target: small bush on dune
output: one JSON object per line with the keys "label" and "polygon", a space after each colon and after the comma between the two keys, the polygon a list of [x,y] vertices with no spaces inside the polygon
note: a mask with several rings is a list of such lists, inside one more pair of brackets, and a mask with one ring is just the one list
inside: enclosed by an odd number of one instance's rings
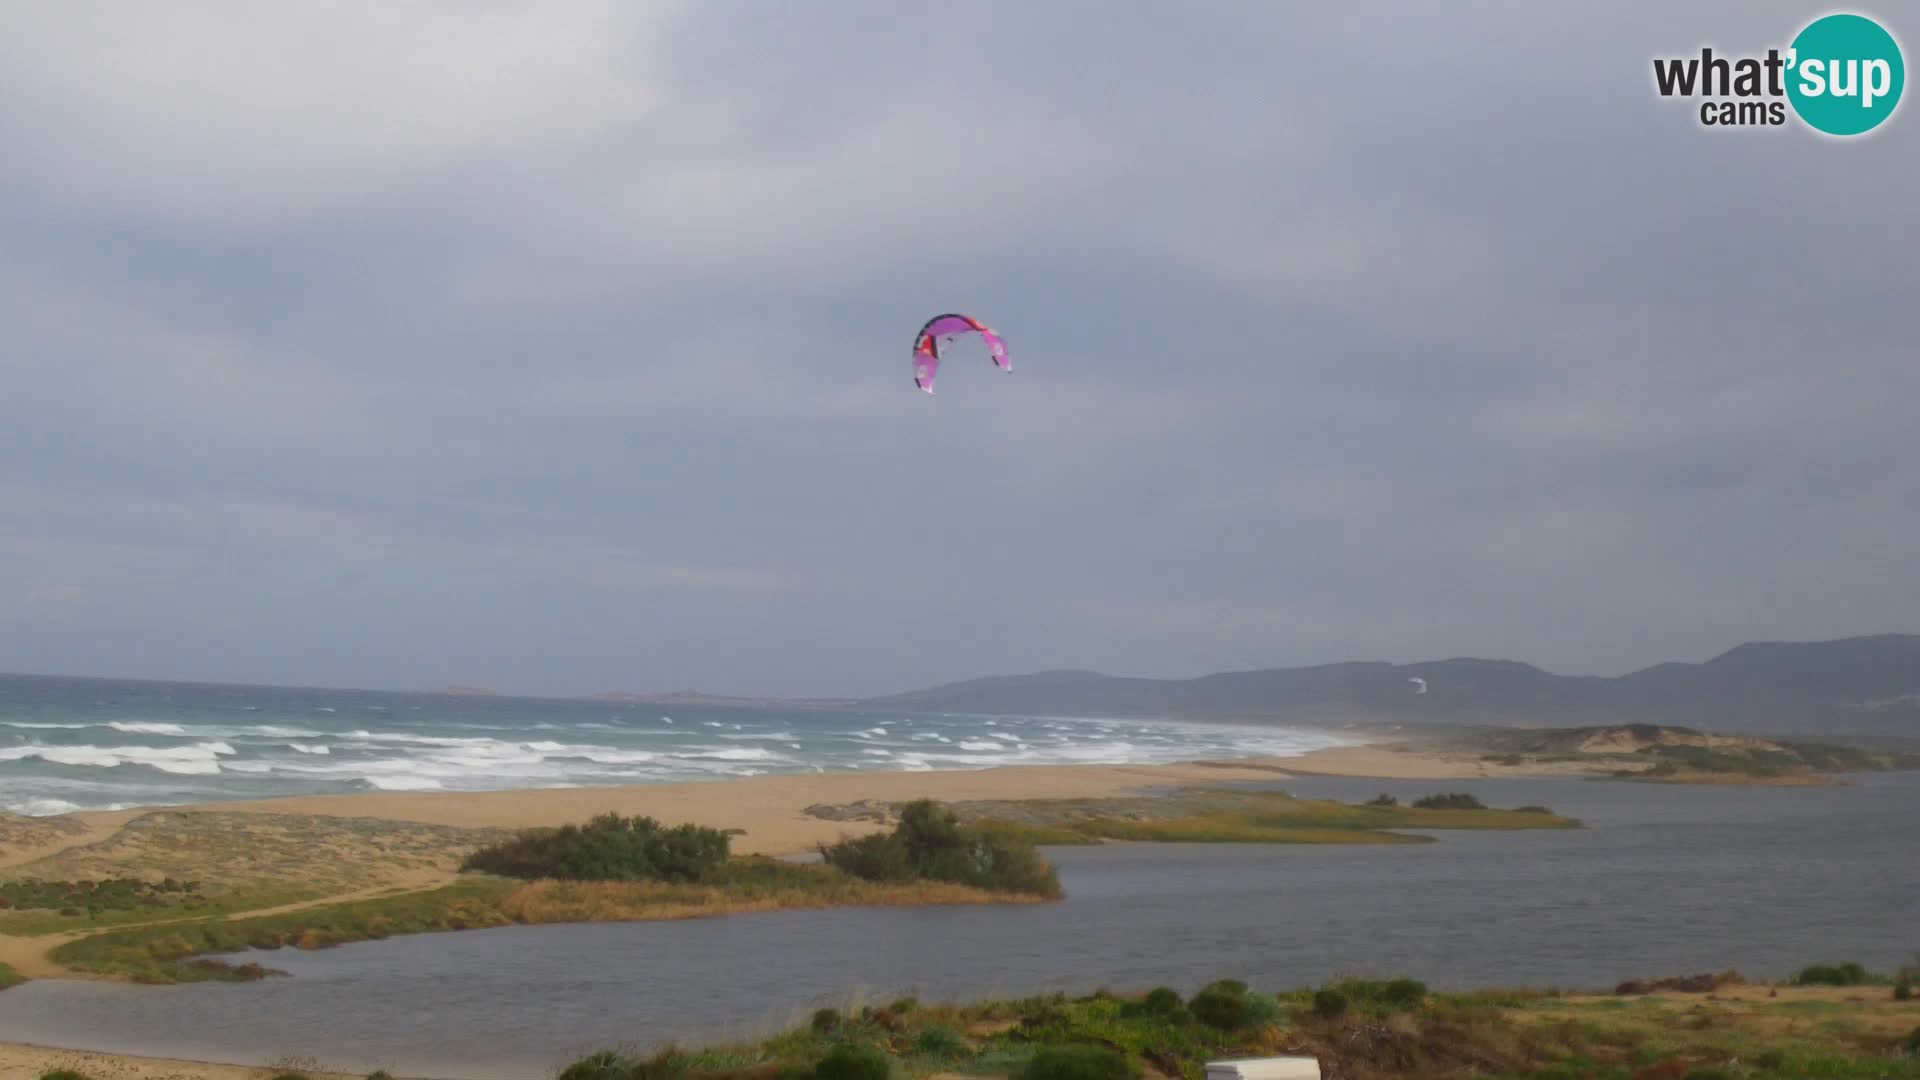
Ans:
{"label": "small bush on dune", "polygon": [[936,1026],[923,1029],[915,1039],[916,1053],[931,1057],[948,1060],[966,1056],[970,1051],[970,1045],[961,1033],[949,1027]]}
{"label": "small bush on dune", "polygon": [[384,1070],[376,1070],[368,1075],[366,1080],[396,1080],[391,1074]]}
{"label": "small bush on dune", "polygon": [[1472,809],[1483,808],[1476,796],[1464,792],[1432,794],[1415,798],[1408,805],[1420,809]]}
{"label": "small bush on dune", "polygon": [[1269,1027],[1279,1025],[1284,1013],[1277,998],[1270,994],[1249,991],[1245,998],[1247,1006],[1249,1027]]}
{"label": "small bush on dune", "polygon": [[1224,979],[1210,984],[1197,993],[1188,1005],[1188,1009],[1199,1022],[1220,1031],[1229,1033],[1274,1023],[1279,1019],[1281,1010],[1278,1001],[1271,995],[1249,991],[1245,983],[1234,979]]}
{"label": "small bush on dune", "polygon": [[1119,1052],[1108,1047],[1091,1045],[1062,1045],[1044,1047],[1034,1054],[1026,1066],[1015,1075],[1014,1080],[1132,1080],[1139,1075],[1137,1069]]}
{"label": "small bush on dune", "polygon": [[811,1020],[811,1030],[817,1034],[827,1034],[838,1028],[842,1021],[841,1014],[833,1008],[821,1008],[815,1012]]}
{"label": "small bush on dune", "polygon": [[1183,1000],[1178,992],[1168,987],[1158,987],[1148,993],[1138,1005],[1139,1014],[1162,1018],[1173,1018],[1184,1014],[1186,1010]]}
{"label": "small bush on dune", "polygon": [[1399,801],[1396,797],[1382,792],[1364,805],[1378,807],[1395,807],[1399,806]]}
{"label": "small bush on dune", "polygon": [[1915,996],[1913,982],[1903,978],[1895,984],[1893,992],[1893,1000],[1900,1002],[1912,1001]]}
{"label": "small bush on dune", "polygon": [[1336,988],[1321,988],[1313,994],[1313,1008],[1316,1015],[1324,1019],[1335,1019],[1344,1015],[1348,1010],[1350,1003],[1345,993]]}
{"label": "small bush on dune", "polygon": [[1055,897],[1061,892],[1056,870],[1040,856],[1034,844],[1004,832],[963,827],[952,810],[931,800],[917,800],[903,808],[900,821],[893,832],[850,839],[820,850],[825,863],[853,876],[871,881],[894,882],[926,880],[951,882],[996,891]]}
{"label": "small bush on dune", "polygon": [[649,817],[627,818],[611,813],[595,817],[587,825],[522,831],[516,838],[478,850],[464,861],[461,868],[523,879],[549,878],[578,881],[632,881],[651,880],[684,883],[699,881],[729,859],[731,838],[725,831],[690,825],[669,828]]}
{"label": "small bush on dune", "polygon": [[575,1062],[560,1073],[557,1080],[627,1080],[639,1070],[640,1062],[626,1055],[611,1051],[602,1051]]}
{"label": "small bush on dune", "polygon": [[1235,994],[1224,988],[1215,987],[1202,990],[1188,1003],[1188,1008],[1197,1020],[1206,1025],[1225,1032],[1240,1030],[1251,1025],[1251,1015],[1244,994]]}
{"label": "small bush on dune", "polygon": [[888,1080],[891,1072],[891,1060],[887,1055],[872,1047],[849,1044],[834,1047],[816,1066],[813,1075],[816,1080]]}
{"label": "small bush on dune", "polygon": [[1850,962],[1836,965],[1815,965],[1804,968],[1792,979],[1795,986],[1819,986],[1850,987],[1863,985],[1871,979],[1867,971],[1857,963]]}
{"label": "small bush on dune", "polygon": [[90,1080],[85,1075],[77,1071],[69,1069],[55,1069],[41,1074],[39,1080]]}

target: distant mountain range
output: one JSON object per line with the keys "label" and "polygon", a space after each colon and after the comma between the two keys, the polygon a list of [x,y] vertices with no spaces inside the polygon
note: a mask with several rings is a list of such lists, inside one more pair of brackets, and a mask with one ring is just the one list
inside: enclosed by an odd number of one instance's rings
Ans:
{"label": "distant mountain range", "polygon": [[1920,635],[1888,634],[1818,642],[1744,644],[1702,664],[1666,663],[1618,677],[1564,676],[1516,661],[1460,658],[1402,665],[1367,661],[1226,673],[1181,680],[1131,678],[1070,670],[973,680],[859,702],[857,707],[1002,715],[1106,716],[1269,721],[1314,725],[1451,723],[1511,726],[1552,726],[1653,723],[1731,732],[1920,736]]}

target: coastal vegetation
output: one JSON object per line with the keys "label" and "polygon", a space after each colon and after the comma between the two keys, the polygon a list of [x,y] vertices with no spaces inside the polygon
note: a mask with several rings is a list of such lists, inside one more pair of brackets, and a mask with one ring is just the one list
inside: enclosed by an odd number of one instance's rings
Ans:
{"label": "coastal vegetation", "polygon": [[169,877],[156,884],[132,877],[113,877],[104,880],[54,881],[27,879],[0,882],[0,911],[50,910],[69,916],[87,914],[96,916],[103,911],[151,911],[169,908],[193,909],[207,904],[198,881],[181,882]]}
{"label": "coastal vegetation", "polygon": [[663,825],[651,819],[602,815],[581,826],[522,832],[472,852],[459,879],[440,887],[255,916],[165,922],[104,932],[62,944],[48,955],[74,971],[121,976],[148,983],[258,979],[277,973],[257,964],[229,965],[216,957],[247,950],[310,949],[404,934],[558,922],[659,920],[823,907],[1044,902],[1062,895],[1054,871],[1025,840],[961,827],[949,809],[931,802],[916,804],[893,831],[828,847],[825,863],[803,864],[732,854],[726,830]]}
{"label": "coastal vegetation", "polygon": [[936,881],[954,883],[993,892],[1058,897],[1062,892],[1056,871],[1038,853],[1033,839],[1008,829],[963,826],[952,809],[926,799],[905,804],[893,832],[871,834],[820,848],[825,864],[865,881],[886,882]]}
{"label": "coastal vegetation", "polygon": [[[287,815],[158,812],[130,822],[133,840],[120,835],[32,866],[104,869],[121,848],[175,878],[172,886],[112,873],[15,881],[7,895],[62,908],[0,911],[0,931],[18,935],[98,929],[52,948],[48,959],[70,970],[150,982],[260,979],[277,973],[259,963],[231,964],[219,958],[252,949],[313,948],[414,933],[542,923],[676,919],[806,908],[1047,902],[1063,895],[1056,871],[1038,852],[1041,844],[1092,844],[1103,840],[1296,843],[1430,843],[1396,829],[1576,828],[1578,823],[1539,809],[1489,810],[1467,795],[1440,793],[1432,806],[1358,805],[1293,798],[1281,792],[1199,788],[1137,797],[814,807],[814,816],[891,826],[820,846],[821,862],[806,864],[732,852],[733,830],[607,814],[577,825],[516,831],[459,829],[348,818],[302,821]],[[108,900],[77,909],[68,899],[83,895]],[[249,864],[239,847],[256,844],[260,858]]]}
{"label": "coastal vegetation", "polygon": [[480,849],[466,858],[461,868],[523,879],[548,878],[569,881],[660,881],[683,883],[699,881],[727,862],[730,856],[730,837],[726,831],[687,824],[670,828],[649,817],[625,817],[610,813],[596,817],[583,826],[568,825],[555,829],[529,829],[509,840]]}
{"label": "coastal vegetation", "polygon": [[[1433,838],[1394,830],[1578,828],[1580,823],[1537,806],[1510,810],[1485,808],[1471,794],[1441,794],[1402,808],[1396,801],[1356,804],[1296,798],[1280,791],[1199,788],[1132,797],[957,802],[952,808],[961,823],[985,835],[1046,846],[1088,845],[1107,841],[1211,843],[1372,844],[1431,842]],[[839,807],[816,806],[809,811],[817,816],[846,820],[884,818],[900,813],[900,807],[862,803]]]}
{"label": "coastal vegetation", "polygon": [[1165,986],[1144,994],[1051,995],[957,1006],[902,1002],[818,1011],[810,1024],[756,1043],[692,1050],[670,1047],[650,1055],[608,1050],[575,1063],[560,1074],[562,1080],[872,1080],[955,1075],[1032,1080],[1200,1080],[1207,1060],[1298,1054],[1319,1058],[1324,1076],[1361,1080],[1399,1076],[1623,1080],[1709,1080],[1716,1077],[1920,1078],[1920,1015],[1887,999],[1869,1000],[1839,988],[1760,987],[1730,974],[1654,982],[1711,988],[1629,997],[1525,990],[1436,993],[1415,979],[1351,979],[1269,994],[1232,979],[1218,980],[1187,996]]}
{"label": "coastal vegetation", "polygon": [[4,990],[26,981],[16,970],[4,962],[0,962],[0,990]]}

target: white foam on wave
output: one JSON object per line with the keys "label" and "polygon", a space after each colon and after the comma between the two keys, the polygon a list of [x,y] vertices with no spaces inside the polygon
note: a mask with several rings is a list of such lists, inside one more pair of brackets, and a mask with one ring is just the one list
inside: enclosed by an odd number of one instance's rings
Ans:
{"label": "white foam on wave", "polygon": [[579,755],[585,759],[594,763],[612,765],[639,764],[654,761],[658,755],[644,751],[621,751],[609,749],[605,749]]}
{"label": "white foam on wave", "polygon": [[880,749],[864,749],[861,754],[881,758],[890,758],[894,756],[891,750]]}
{"label": "white foam on wave", "polygon": [[979,752],[999,751],[1005,749],[1004,744],[999,742],[991,742],[975,740],[963,740],[958,745],[960,749]]}
{"label": "white foam on wave", "polygon": [[320,745],[296,743],[290,743],[289,747],[294,751],[305,754],[326,756],[331,754],[330,748],[325,745]]}
{"label": "white foam on wave", "polygon": [[20,815],[36,817],[53,816],[83,811],[110,811],[124,809],[129,804],[113,803],[97,805],[83,805],[59,798],[45,797],[27,797],[16,799],[0,800],[0,810]]}
{"label": "white foam on wave", "polygon": [[161,722],[113,721],[106,725],[116,731],[127,734],[143,734],[165,736],[187,736],[186,730],[178,724]]}
{"label": "white foam on wave", "polygon": [[502,741],[484,736],[435,736],[388,732],[373,732],[362,729],[348,732],[345,737],[370,742],[404,744],[438,747],[474,746],[498,743]]}
{"label": "white foam on wave", "polygon": [[677,753],[671,756],[684,760],[730,761],[746,762],[785,761],[786,759],[764,748],[754,747],[750,748],[727,748]]}
{"label": "white foam on wave", "polygon": [[0,761],[17,761],[34,758],[53,764],[81,767],[113,768],[123,765],[139,765],[170,773],[186,775],[212,775],[221,772],[220,756],[237,753],[232,746],[223,742],[204,742],[188,746],[163,748],[123,746],[119,747],[78,746],[62,747],[31,745],[0,750]]}
{"label": "white foam on wave", "polygon": [[15,721],[0,721],[0,726],[31,730],[80,730],[101,725],[89,723],[58,723]]}
{"label": "white foam on wave", "polygon": [[379,790],[400,792],[409,791],[422,791],[443,790],[443,785],[438,781],[431,778],[414,776],[377,776],[364,778],[366,783]]}

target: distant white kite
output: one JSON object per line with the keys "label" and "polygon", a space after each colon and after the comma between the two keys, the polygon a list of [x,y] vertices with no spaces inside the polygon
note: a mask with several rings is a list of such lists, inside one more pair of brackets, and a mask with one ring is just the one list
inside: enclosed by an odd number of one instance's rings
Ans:
{"label": "distant white kite", "polygon": [[1410,677],[1408,681],[1415,686],[1415,694],[1427,694],[1427,684],[1425,679],[1420,677]]}

